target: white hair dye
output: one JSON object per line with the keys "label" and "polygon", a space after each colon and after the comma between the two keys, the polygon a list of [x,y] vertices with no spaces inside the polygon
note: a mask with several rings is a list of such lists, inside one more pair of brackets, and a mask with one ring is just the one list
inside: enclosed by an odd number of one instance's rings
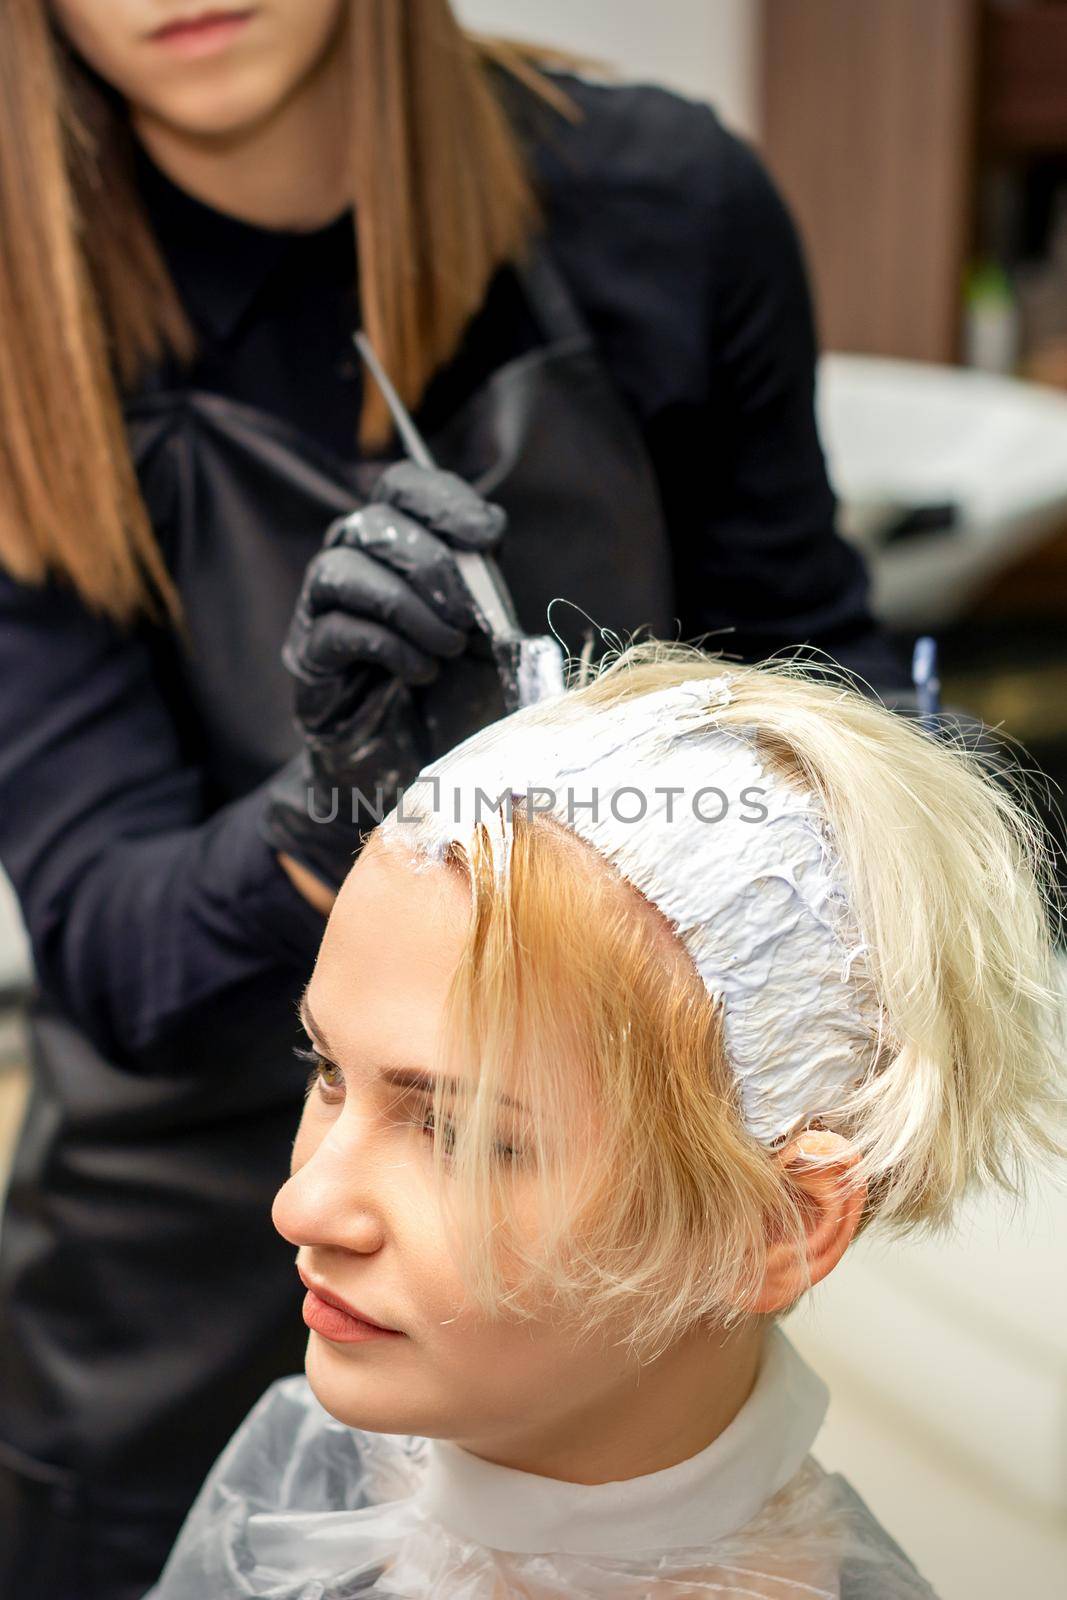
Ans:
{"label": "white hair dye", "polygon": [[566,693],[515,713],[483,729],[425,768],[381,824],[382,831],[405,841],[416,858],[440,862],[453,842],[468,846],[478,821],[486,824],[498,878],[509,871],[513,801],[557,819],[594,848],[667,917],[694,963],[710,996],[723,1004],[724,1047],[738,1085],[744,1123],[754,1138],[769,1144],[813,1117],[829,1114],[874,1062],[879,1036],[880,1009],[862,964],[863,948],[853,921],[841,868],[818,797],[767,772],[752,741],[715,725],[716,708],[730,702],[730,675],[691,680],[608,706],[589,707]]}

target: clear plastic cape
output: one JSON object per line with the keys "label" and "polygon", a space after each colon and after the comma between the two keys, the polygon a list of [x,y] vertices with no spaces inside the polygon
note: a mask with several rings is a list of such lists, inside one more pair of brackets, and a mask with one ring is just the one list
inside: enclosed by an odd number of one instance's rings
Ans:
{"label": "clear plastic cape", "polygon": [[205,1481],[166,1566],[146,1600],[350,1600],[369,1595],[378,1600],[565,1600],[651,1600],[658,1596],[694,1600],[930,1600],[933,1591],[841,1475],[826,1473],[812,1457],[742,1530],[697,1547],[651,1550],[625,1557],[501,1553],[458,1536],[422,1511],[417,1500],[426,1446],[420,1438],[368,1433],[346,1427],[325,1413],[301,1375],[275,1382],[242,1423]]}

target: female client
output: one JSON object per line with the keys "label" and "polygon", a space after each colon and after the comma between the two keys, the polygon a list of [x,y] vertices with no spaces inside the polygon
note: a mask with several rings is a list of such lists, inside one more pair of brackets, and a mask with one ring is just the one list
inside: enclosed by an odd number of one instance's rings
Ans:
{"label": "female client", "polygon": [[579,688],[490,725],[426,768],[370,838],[338,897],[303,1005],[312,1066],[308,1097],[273,1221],[295,1248],[310,1333],[305,1374],[274,1383],[235,1435],[206,1482],[155,1591],[155,1600],[324,1597],[693,1596],[919,1597],[933,1592],[842,1476],[826,1474],[811,1455],[828,1394],[777,1324],[869,1225],[897,1230],[943,1225],[975,1181],[1016,1186],[1030,1160],[1060,1153],[1059,1015],[1047,919],[1047,849],[1024,804],[974,756],[799,663],[723,666],[689,647],[636,645]]}

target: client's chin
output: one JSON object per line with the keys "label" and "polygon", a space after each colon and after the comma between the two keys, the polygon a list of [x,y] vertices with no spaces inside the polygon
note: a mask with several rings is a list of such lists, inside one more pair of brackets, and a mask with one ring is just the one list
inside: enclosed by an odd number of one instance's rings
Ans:
{"label": "client's chin", "polygon": [[409,1371],[405,1381],[404,1341],[355,1345],[335,1342],[314,1331],[310,1332],[305,1359],[305,1373],[315,1398],[333,1417],[347,1426],[382,1433],[419,1433],[426,1411],[415,1400]]}

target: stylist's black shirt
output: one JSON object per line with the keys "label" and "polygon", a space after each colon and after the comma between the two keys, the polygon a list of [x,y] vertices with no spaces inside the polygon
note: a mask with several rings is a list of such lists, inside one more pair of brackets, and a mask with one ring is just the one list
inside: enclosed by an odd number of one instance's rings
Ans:
{"label": "stylist's black shirt", "polygon": [[[682,638],[715,629],[711,645],[755,659],[784,646],[810,641],[879,683],[907,681],[870,622],[863,560],[834,531],[834,504],[814,421],[813,390],[816,349],[806,277],[796,234],[781,200],[753,151],[723,127],[709,108],[647,86],[606,86],[560,77],[584,117],[574,125],[523,100],[530,150],[545,209],[550,249],[591,329],[609,374],[641,424],[663,500],[674,548]],[[143,157],[139,181],[166,257],[203,344],[190,383],[271,410],[345,458],[354,453],[363,375],[350,336],[358,325],[357,266],[350,214],[309,235],[271,231],[236,221],[188,197]],[[457,356],[430,387],[418,419],[431,432],[497,365],[538,341],[513,272],[499,273]]]}
{"label": "stylist's black shirt", "polygon": [[[543,202],[549,248],[591,330],[608,373],[639,423],[658,482],[673,547],[680,638],[710,634],[709,646],[753,659],[807,641],[881,686],[905,682],[901,668],[871,623],[862,559],[834,533],[834,505],[812,414],[815,344],[803,264],[791,221],[756,156],[705,108],[654,88],[594,85],[568,76],[559,80],[584,113],[575,125],[524,100],[523,127]],[[258,833],[261,795],[212,803],[153,653],[83,609],[69,589],[31,589],[0,577],[0,855],[19,892],[43,988],[113,1061],[133,1062],[173,1031],[283,966],[310,967],[323,921],[297,894]],[[218,213],[179,190],[142,155],[137,178],[171,273],[201,341],[191,371],[156,373],[147,381],[211,391],[271,411],[341,457],[354,457],[362,378],[350,337],[359,320],[351,217],[307,234],[266,230]],[[431,432],[489,372],[539,338],[512,271],[499,272],[455,359],[431,382],[418,419]]]}

